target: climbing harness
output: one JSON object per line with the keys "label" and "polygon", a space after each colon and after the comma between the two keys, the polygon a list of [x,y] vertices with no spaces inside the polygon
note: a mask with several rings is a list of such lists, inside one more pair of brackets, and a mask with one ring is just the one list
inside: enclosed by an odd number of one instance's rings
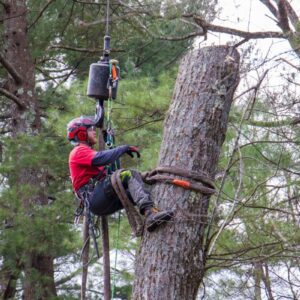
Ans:
{"label": "climbing harness", "polygon": [[[75,193],[76,197],[79,201],[79,205],[75,213],[75,215],[74,224],[77,225],[79,223],[80,217],[84,214],[87,219],[88,226],[89,230],[89,233],[93,241],[94,248],[96,252],[98,258],[100,258],[99,250],[97,242],[97,239],[100,235],[99,221],[99,217],[97,217],[93,214],[92,213],[90,209],[90,203],[89,201],[94,190],[95,185],[98,180],[99,175],[96,177],[98,178],[90,179],[89,183],[84,186],[80,189],[79,189],[78,193]],[[86,245],[86,243],[85,242],[83,248],[81,252],[83,252],[84,249]],[[104,173],[104,169],[101,173],[102,174]]]}

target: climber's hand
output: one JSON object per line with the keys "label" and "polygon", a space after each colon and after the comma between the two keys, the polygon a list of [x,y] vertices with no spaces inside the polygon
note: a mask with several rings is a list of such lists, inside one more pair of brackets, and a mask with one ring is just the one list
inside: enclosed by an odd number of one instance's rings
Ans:
{"label": "climber's hand", "polygon": [[133,146],[129,146],[129,149],[125,152],[133,158],[134,158],[134,155],[132,154],[136,153],[138,159],[139,158],[140,158],[141,155],[140,154],[137,147]]}

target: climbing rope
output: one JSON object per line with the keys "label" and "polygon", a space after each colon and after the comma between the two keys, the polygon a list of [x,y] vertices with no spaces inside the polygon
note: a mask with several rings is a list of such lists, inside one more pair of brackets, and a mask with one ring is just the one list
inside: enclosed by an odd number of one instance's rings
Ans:
{"label": "climbing rope", "polygon": [[[211,178],[204,172],[198,172],[188,171],[185,169],[180,168],[171,166],[161,166],[156,168],[150,172],[143,173],[142,176],[144,182],[151,185],[157,182],[161,182],[174,185],[179,186],[183,188],[196,191],[206,195],[211,195],[215,193],[215,187],[213,182]],[[180,176],[182,178],[177,178],[176,176]],[[162,172],[165,175],[161,175]]]}
{"label": "climbing rope", "polygon": [[125,170],[123,169],[119,169],[112,174],[111,178],[111,182],[114,189],[124,208],[126,212],[128,219],[130,225],[135,236],[140,237],[138,236],[142,236],[143,230],[143,221],[141,217],[128,197],[125,189],[122,183],[120,173]]}
{"label": "climbing rope", "polygon": [[110,4],[109,0],[107,0],[106,11],[106,33],[104,34],[109,35],[109,12]]}
{"label": "climbing rope", "polygon": [[[148,184],[153,184],[159,182],[176,185],[183,188],[200,192],[205,195],[212,195],[215,191],[215,187],[213,182],[206,173],[202,172],[197,173],[192,171],[188,171],[177,167],[161,166],[152,171],[141,174],[144,182]],[[122,183],[120,174],[124,169],[119,169],[112,174],[111,179],[112,185],[126,212],[128,220],[133,232],[137,237],[143,235],[143,222],[141,217],[128,197],[125,189]],[[161,175],[162,172],[165,175]],[[181,176],[179,178],[175,176]]]}
{"label": "climbing rope", "polygon": [[116,283],[117,265],[117,259],[119,243],[120,233],[120,228],[121,214],[119,210],[118,217],[118,222],[116,235],[115,239],[115,243],[114,248],[116,249],[115,254],[114,268],[113,279],[112,294],[112,298],[114,298],[115,294],[116,287]]}

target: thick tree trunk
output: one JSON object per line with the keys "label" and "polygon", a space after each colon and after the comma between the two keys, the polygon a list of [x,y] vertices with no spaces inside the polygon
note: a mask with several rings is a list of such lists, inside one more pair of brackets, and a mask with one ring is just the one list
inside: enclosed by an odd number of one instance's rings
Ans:
{"label": "thick tree trunk", "polygon": [[[1,49],[0,63],[6,68],[8,75],[4,90],[8,98],[14,102],[11,106],[12,124],[12,134],[15,138],[18,134],[26,134],[30,136],[39,134],[41,127],[41,123],[39,106],[35,91],[35,67],[30,52],[28,40],[27,17],[27,8],[25,0],[4,0],[2,4],[4,8],[4,49]],[[54,280],[53,262],[53,258],[46,254],[39,253],[33,250],[26,253],[19,253],[27,259],[24,263],[25,282],[24,287],[24,300],[41,299],[48,299],[56,295]],[[32,167],[27,169],[21,167],[19,173],[19,180],[16,186],[22,186],[24,185],[36,188],[39,192],[30,198],[20,195],[26,214],[27,222],[31,222],[34,217],[31,212],[30,207],[36,204],[43,205],[47,204],[47,200],[46,193],[43,187],[45,183],[45,173]]]}
{"label": "thick tree trunk", "polygon": [[[226,134],[228,116],[236,87],[239,81],[239,55],[236,50],[225,46],[204,48],[190,53],[185,56],[181,63],[172,102],[164,126],[164,133],[162,147],[160,152],[159,165],[175,166],[195,172],[203,171],[213,178],[217,167],[220,150]],[[208,215],[209,197],[178,187],[157,183],[152,193],[160,208],[172,208],[175,213],[174,221],[155,232],[145,234],[136,261],[135,279],[133,293],[133,299],[163,299],[195,299],[200,284],[203,278],[205,263],[205,253],[203,253],[203,239]]]}

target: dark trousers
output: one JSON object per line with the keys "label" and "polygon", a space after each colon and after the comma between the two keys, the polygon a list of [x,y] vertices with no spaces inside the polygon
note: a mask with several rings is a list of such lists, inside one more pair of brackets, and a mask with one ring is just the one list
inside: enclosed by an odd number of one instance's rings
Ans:
{"label": "dark trousers", "polygon": [[[105,178],[97,183],[92,193],[91,192],[89,198],[91,213],[102,216],[103,215],[109,215],[123,208],[122,204],[115,192],[113,188],[111,183],[110,176],[106,176]],[[130,175],[123,178],[121,177],[123,185],[127,192],[129,198],[138,208],[141,214],[144,214],[145,209],[153,206],[153,202],[150,197],[150,195],[145,189],[140,173],[136,171],[132,170],[127,170],[125,174],[129,173]]]}

